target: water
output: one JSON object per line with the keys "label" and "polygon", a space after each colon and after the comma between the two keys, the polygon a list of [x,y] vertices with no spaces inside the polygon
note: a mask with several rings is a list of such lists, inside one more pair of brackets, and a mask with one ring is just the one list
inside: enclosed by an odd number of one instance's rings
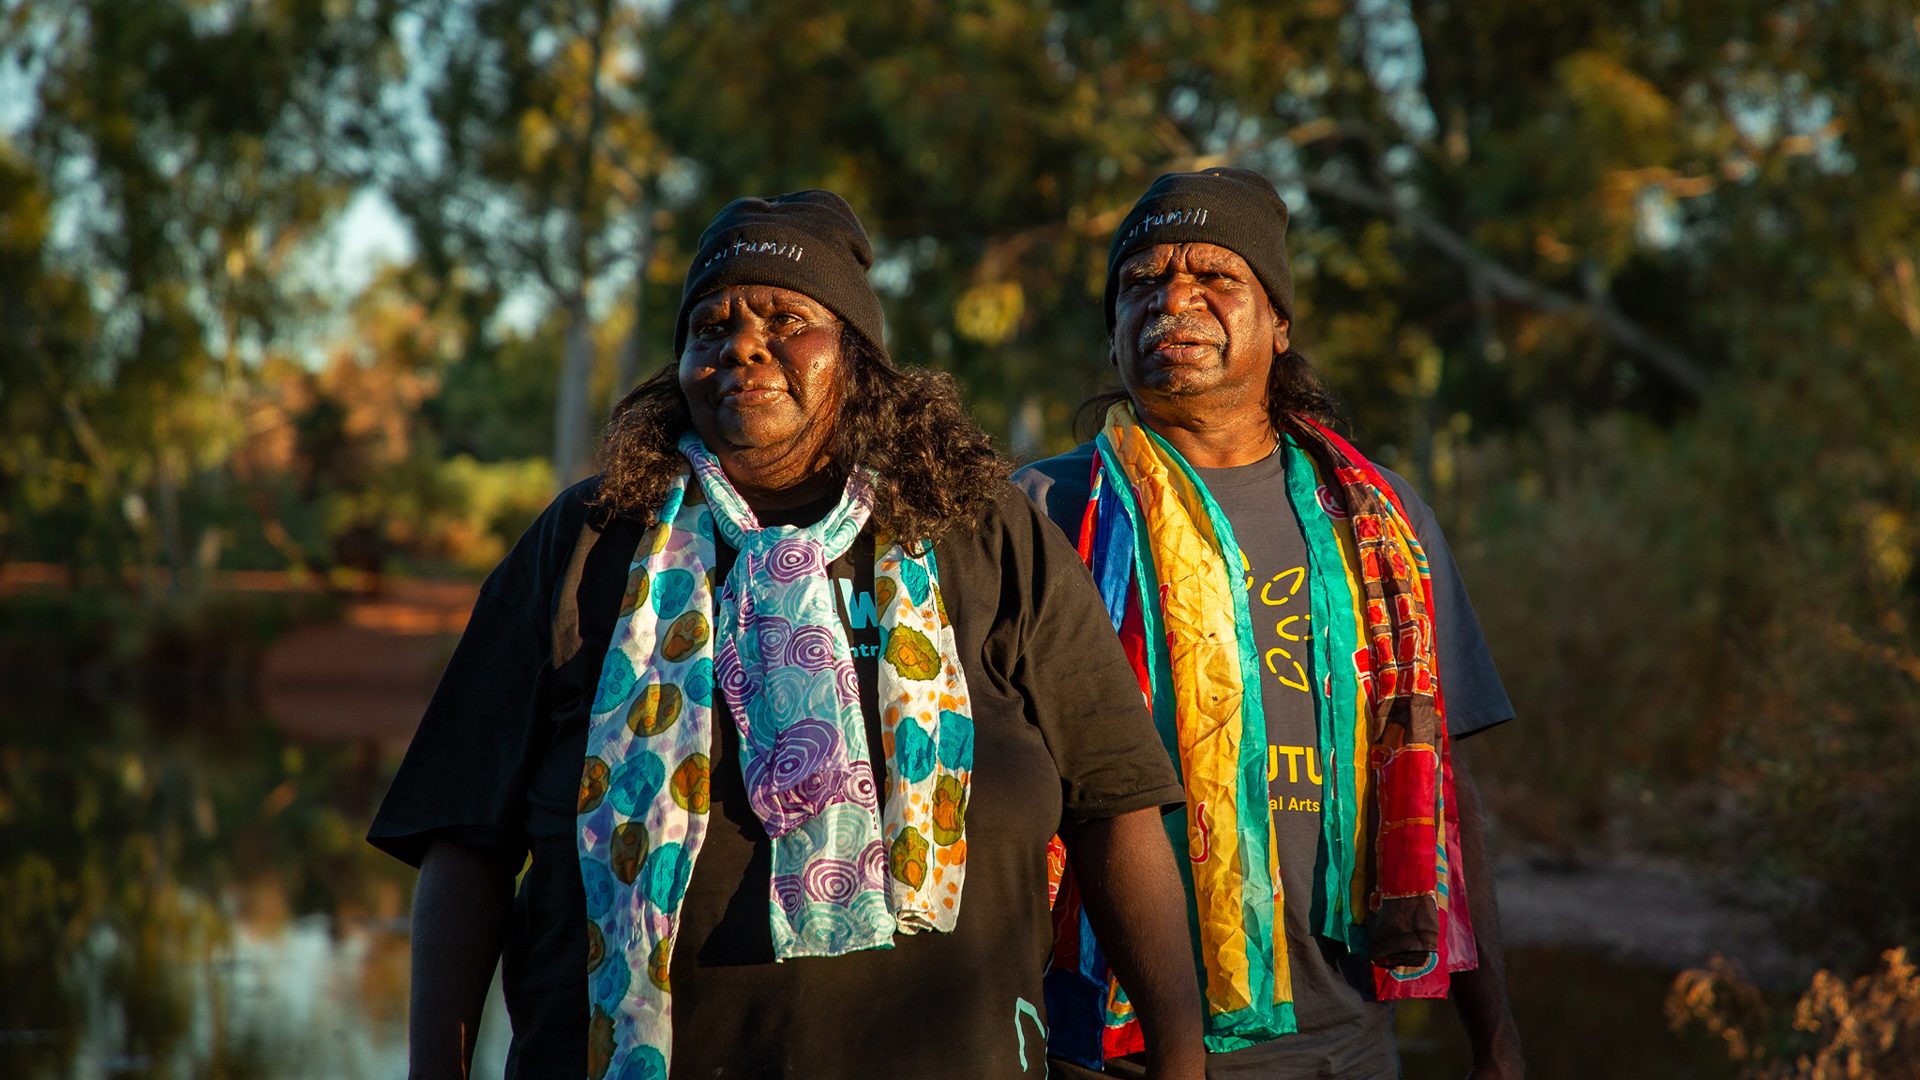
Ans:
{"label": "water", "polygon": [[[289,739],[250,701],[194,702],[66,697],[24,700],[13,695],[0,726],[0,1076],[24,1079],[132,1077],[315,1080],[399,1080],[405,1076],[408,911],[413,872],[361,840],[402,750],[393,739]],[[1669,974],[1621,966],[1591,954],[1534,948],[1513,953],[1509,978],[1533,1077],[1554,1080],[1731,1076],[1711,1040],[1671,1036],[1660,1010]],[[1446,1002],[1402,1006],[1399,1025],[1408,1080],[1465,1076],[1469,1062],[1464,1035]],[[507,1034],[496,986],[473,1075],[500,1076]]]}
{"label": "water", "polygon": [[[1511,949],[1507,956],[1508,986],[1530,1077],[1548,1080],[1709,1080],[1737,1076],[1719,1042],[1695,1031],[1683,1037],[1669,1030],[1662,1004],[1674,973],[1615,962],[1597,953],[1549,947]],[[1471,1048],[1451,1003],[1419,1001],[1397,1006],[1396,1023],[1406,1080],[1460,1080],[1471,1066]]]}

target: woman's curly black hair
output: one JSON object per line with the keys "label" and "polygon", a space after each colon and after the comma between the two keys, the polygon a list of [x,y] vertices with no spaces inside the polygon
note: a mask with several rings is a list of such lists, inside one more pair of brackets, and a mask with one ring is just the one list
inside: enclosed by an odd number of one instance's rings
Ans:
{"label": "woman's curly black hair", "polygon": [[[955,526],[969,525],[996,495],[1012,469],[962,404],[955,379],[943,372],[894,365],[885,352],[857,333],[842,333],[842,378],[830,456],[839,471],[863,466],[875,474],[873,523],[900,541],[929,546]],[[594,504],[651,524],[672,480],[686,465],[675,445],[693,425],[675,365],[671,362],[637,386],[615,407],[601,443],[603,475]]]}
{"label": "woman's curly black hair", "polygon": [[[1269,417],[1275,431],[1290,431],[1296,426],[1292,416],[1305,416],[1326,426],[1345,426],[1347,419],[1337,401],[1302,354],[1290,348],[1275,359],[1270,370],[1267,386],[1267,405]],[[1130,399],[1125,389],[1103,390],[1084,401],[1077,412],[1075,427],[1085,439],[1099,434],[1111,405]]]}

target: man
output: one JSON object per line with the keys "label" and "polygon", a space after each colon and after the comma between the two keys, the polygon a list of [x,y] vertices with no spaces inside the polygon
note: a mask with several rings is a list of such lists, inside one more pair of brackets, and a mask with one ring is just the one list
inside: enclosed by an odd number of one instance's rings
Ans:
{"label": "man", "polygon": [[[1104,311],[1123,392],[1108,395],[1100,438],[1016,474],[1018,484],[1082,547],[1188,791],[1188,814],[1167,819],[1177,852],[1185,845],[1190,921],[1208,1017],[1209,1076],[1397,1077],[1391,998],[1452,996],[1473,1041],[1476,1078],[1521,1076],[1521,1054],[1504,987],[1496,914],[1477,792],[1447,744],[1514,716],[1433,513],[1402,478],[1373,466],[1327,428],[1336,408],[1303,358],[1289,349],[1293,294],[1284,241],[1287,209],[1267,179],[1248,169],[1218,168],[1160,177],[1120,225],[1110,251]],[[1057,949],[1048,998],[1060,1073],[1140,1075],[1125,1029],[1128,1008],[1091,949]]]}

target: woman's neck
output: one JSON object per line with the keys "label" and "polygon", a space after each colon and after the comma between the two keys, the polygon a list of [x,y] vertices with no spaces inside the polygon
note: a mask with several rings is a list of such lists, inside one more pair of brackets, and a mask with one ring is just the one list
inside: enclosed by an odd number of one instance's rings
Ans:
{"label": "woman's neck", "polygon": [[805,471],[781,467],[766,468],[751,460],[753,455],[732,455],[716,454],[729,481],[740,496],[757,515],[779,513],[836,496],[844,489],[844,477],[829,459],[821,459],[815,468]]}

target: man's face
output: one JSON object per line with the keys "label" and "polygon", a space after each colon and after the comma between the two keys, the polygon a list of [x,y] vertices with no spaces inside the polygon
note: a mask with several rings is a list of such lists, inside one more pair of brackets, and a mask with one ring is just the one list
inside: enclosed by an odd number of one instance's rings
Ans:
{"label": "man's face", "polygon": [[1264,392],[1271,364],[1288,346],[1288,321],[1277,317],[1258,278],[1243,258],[1226,248],[1204,242],[1149,247],[1131,255],[1119,269],[1112,353],[1124,387],[1133,398],[1227,394],[1238,397],[1250,394],[1264,407]]}

